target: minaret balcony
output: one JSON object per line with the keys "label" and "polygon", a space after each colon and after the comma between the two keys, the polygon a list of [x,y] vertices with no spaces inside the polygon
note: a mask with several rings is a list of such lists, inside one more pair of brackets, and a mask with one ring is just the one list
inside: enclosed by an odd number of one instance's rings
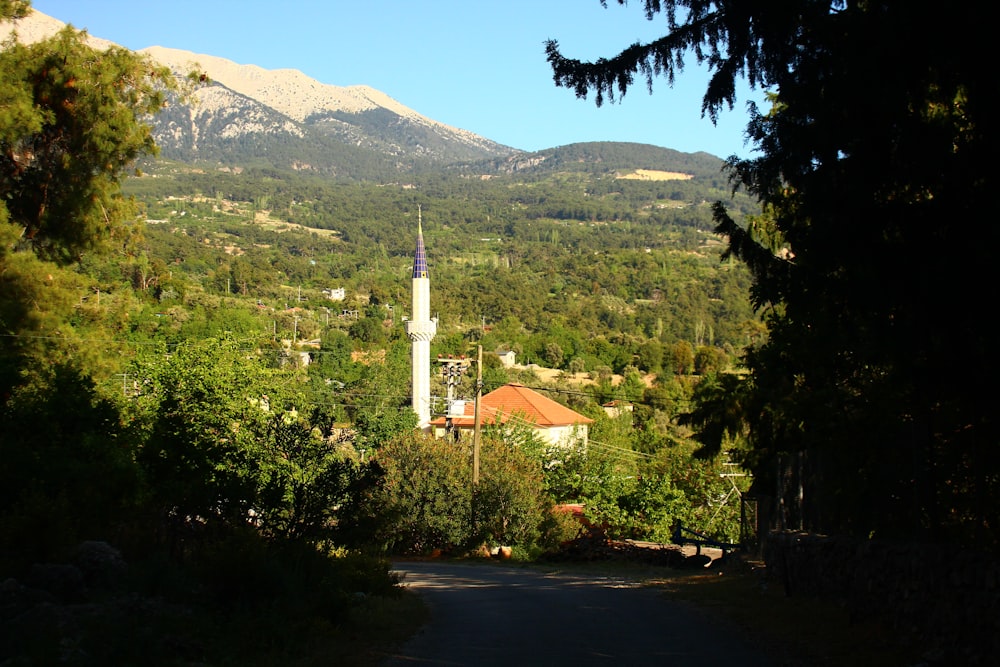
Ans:
{"label": "minaret balcony", "polygon": [[429,341],[434,338],[436,334],[437,322],[434,320],[418,321],[410,320],[405,322],[405,329],[408,336],[412,341]]}

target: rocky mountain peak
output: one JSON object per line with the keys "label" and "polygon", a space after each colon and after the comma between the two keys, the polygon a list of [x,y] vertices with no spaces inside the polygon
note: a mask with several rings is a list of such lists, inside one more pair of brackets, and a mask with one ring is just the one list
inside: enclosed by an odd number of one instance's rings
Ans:
{"label": "rocky mountain peak", "polygon": [[256,100],[300,122],[317,113],[332,111],[355,113],[381,108],[387,109],[402,117],[433,124],[434,122],[399,103],[387,95],[368,86],[358,85],[345,87],[320,83],[296,69],[268,70],[253,64],[239,64],[224,58],[157,46],[140,50],[156,61],[181,72],[188,71],[196,66],[213,80],[236,92]]}
{"label": "rocky mountain peak", "polygon": [[[193,105],[185,109],[171,108],[154,119],[154,133],[165,157],[186,161],[209,160],[230,165],[267,162],[278,168],[307,163],[314,169],[345,175],[357,172],[360,164],[370,173],[387,169],[410,169],[423,162],[446,163],[505,157],[519,152],[462,129],[452,127],[426,117],[372,87],[363,85],[339,86],[322,83],[295,69],[268,70],[253,64],[239,64],[221,57],[154,45],[139,51],[153,60],[185,75],[195,68],[207,74],[213,84],[195,93]],[[35,11],[15,24],[0,24],[0,39],[15,31],[20,42],[30,44],[54,35],[66,25],[62,21]],[[112,42],[88,35],[89,43],[99,50],[114,46]]]}

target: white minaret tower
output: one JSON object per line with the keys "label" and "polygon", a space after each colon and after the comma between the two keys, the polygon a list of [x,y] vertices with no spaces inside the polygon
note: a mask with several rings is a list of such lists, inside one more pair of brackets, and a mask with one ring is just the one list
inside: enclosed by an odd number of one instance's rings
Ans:
{"label": "white minaret tower", "polygon": [[411,341],[412,403],[412,408],[417,415],[419,429],[425,432],[429,430],[430,414],[430,343],[436,333],[437,320],[430,317],[429,282],[426,257],[422,235],[422,223],[420,209],[418,205],[418,232],[412,279],[412,308],[411,317],[405,324],[407,334]]}

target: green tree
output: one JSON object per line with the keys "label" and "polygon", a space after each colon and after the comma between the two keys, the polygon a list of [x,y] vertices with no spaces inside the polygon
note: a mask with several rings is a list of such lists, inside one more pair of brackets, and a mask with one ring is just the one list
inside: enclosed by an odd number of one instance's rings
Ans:
{"label": "green tree", "polygon": [[720,458],[710,460],[697,458],[689,443],[660,449],[644,467],[643,475],[669,481],[670,487],[680,493],[684,499],[684,504],[674,506],[674,514],[670,519],[687,527],[731,543],[737,543],[741,539],[740,512],[741,497],[750,487],[749,477],[740,475],[738,467],[730,465]]}
{"label": "green tree", "polygon": [[50,39],[30,45],[9,42],[0,53],[0,92],[5,102],[0,120],[0,188],[3,222],[18,229],[16,245],[4,249],[30,249],[40,257],[62,263],[74,262],[85,252],[105,247],[112,242],[123,243],[136,214],[120,190],[120,179],[139,157],[156,153],[150,126],[144,120],[163,106],[166,90],[176,86],[169,71],[124,48],[112,47],[101,52],[86,45],[80,33],[68,27]]}
{"label": "green tree", "polygon": [[496,355],[490,354],[485,354],[483,358],[483,394],[488,393],[510,382],[510,377],[507,369],[503,367]]}
{"label": "green tree", "polygon": [[[0,403],[0,526],[0,567],[54,561],[82,540],[117,535],[134,519],[141,495],[141,476],[117,406],[97,391],[92,381],[73,367],[60,364],[51,367]],[[25,561],[9,564],[8,559]]]}
{"label": "green tree", "polygon": [[691,345],[686,341],[679,341],[665,348],[664,355],[664,366],[676,375],[684,375],[691,374],[694,369],[694,351]]}
{"label": "green tree", "polygon": [[675,487],[669,477],[655,474],[646,474],[638,477],[618,499],[622,525],[618,529],[620,536],[648,540],[663,543],[670,543],[674,525],[689,512],[690,500],[682,491]]}
{"label": "green tree", "polygon": [[556,503],[580,502],[584,495],[584,480],[588,458],[588,453],[585,445],[581,441],[558,449],[542,450],[538,458],[543,465],[544,473],[543,482],[545,493]]}
{"label": "green tree", "polygon": [[[120,181],[137,159],[156,152],[147,118],[161,108],[167,91],[178,88],[170,72],[119,46],[100,51],[88,46],[80,34],[68,27],[51,38],[26,46],[9,39],[0,51],[0,288],[0,393],[4,394],[45,365],[72,357],[81,367],[93,363],[100,352],[77,345],[77,332],[70,320],[80,292],[87,289],[84,278],[67,269],[86,254],[103,254],[115,249],[125,254],[136,252],[137,217],[134,203],[121,195]],[[29,3],[5,1],[0,7],[0,20],[25,15]]]}
{"label": "green tree", "polygon": [[349,333],[352,338],[367,344],[382,344],[386,339],[386,332],[382,322],[382,317],[368,315],[356,321],[350,326]]}
{"label": "green tree", "polygon": [[674,377],[667,381],[662,381],[644,391],[643,396],[644,402],[654,410],[664,412],[672,418],[686,408],[688,397],[682,385]]}
{"label": "green tree", "polygon": [[411,432],[394,439],[380,447],[373,456],[372,465],[378,470],[378,481],[359,506],[359,513],[366,516],[355,519],[366,526],[370,539],[390,553],[428,553],[435,549],[447,549],[465,545],[470,538],[472,503],[472,479],[471,452],[465,447],[459,447],[450,441]]}
{"label": "green tree", "polygon": [[138,410],[136,424],[146,431],[139,459],[150,485],[156,503],[163,515],[198,516],[232,522],[245,521],[254,501],[254,476],[257,471],[259,445],[248,425],[263,419],[269,407],[268,388],[261,379],[268,371],[246,353],[236,341],[207,339],[177,346],[169,356],[155,354],[142,358],[134,374],[141,379],[142,390],[134,406]]}
{"label": "green tree", "polygon": [[30,12],[30,0],[0,0],[0,20],[11,20],[23,18]]}
{"label": "green tree", "polygon": [[725,370],[728,365],[728,358],[725,352],[717,347],[709,346],[698,346],[694,353],[694,372],[700,375],[703,375],[720,371]]}
{"label": "green tree", "polygon": [[556,82],[583,96],[594,91],[597,103],[620,97],[637,81],[663,75],[670,83],[691,55],[712,71],[702,108],[712,118],[736,102],[736,79],[774,90],[773,107],[764,115],[753,109],[747,135],[758,152],[753,158],[729,160],[734,179],[762,203],[765,216],[745,219],[715,204],[716,229],[729,237],[729,251],[751,268],[753,302],[768,314],[768,338],[747,353],[749,398],[743,404],[759,482],[767,489],[788,481],[784,506],[795,509],[794,525],[826,531],[997,546],[1000,506],[993,500],[1000,489],[1000,424],[981,379],[995,376],[999,365],[984,307],[954,308],[944,317],[935,310],[992,281],[992,256],[998,240],[992,217],[995,170],[982,169],[995,159],[997,109],[990,70],[981,66],[991,35],[987,23],[925,4],[898,2],[734,3],[715,0],[645,0],[646,18],[666,15],[665,37],[629,47],[616,56],[589,63],[563,57],[555,41],[546,46]]}
{"label": "green tree", "polygon": [[661,369],[664,357],[664,352],[662,344],[659,340],[655,339],[648,339],[639,346],[637,364],[640,369],[648,373],[658,373]]}
{"label": "green tree", "polygon": [[358,446],[366,450],[377,449],[403,434],[416,428],[418,422],[416,413],[409,407],[396,409],[390,408],[382,410],[367,407],[359,410],[354,420],[354,425],[358,435]]}
{"label": "green tree", "polygon": [[[147,119],[161,107],[166,92],[177,87],[170,72],[119,46],[100,51],[88,46],[79,32],[66,28],[51,38],[27,46],[7,39],[0,50],[0,407],[3,447],[6,524],[13,538],[13,525],[26,525],[50,546],[67,547],[65,540],[113,534],[128,517],[141,495],[133,448],[125,439],[117,406],[100,390],[97,375],[106,377],[119,362],[103,317],[110,310],[90,303],[89,296],[108,290],[105,256],[115,249],[124,254],[136,252],[137,210],[120,192],[120,181],[137,159],[155,152]],[[31,10],[28,1],[0,1],[0,20],[21,18]],[[86,255],[103,274],[92,283],[78,261]],[[132,305],[124,289],[113,312],[127,319]],[[30,540],[13,547],[31,551]],[[64,530],[46,523],[55,517]]]}
{"label": "green tree", "polygon": [[334,449],[313,426],[296,414],[274,409],[258,425],[256,436],[261,446],[260,474],[256,484],[254,515],[263,536],[288,541],[301,541],[315,543],[333,536],[338,517],[338,510],[353,497],[361,480],[361,472],[357,463]]}
{"label": "green tree", "polygon": [[493,545],[530,545],[537,541],[545,513],[551,510],[551,504],[543,492],[542,467],[539,460],[531,456],[516,442],[493,438],[485,438],[481,447],[481,466],[479,483],[474,492],[474,510],[475,514],[474,537]]}
{"label": "green tree", "polygon": [[154,353],[141,358],[133,374],[139,379],[139,393],[129,405],[134,438],[142,443],[138,457],[153,505],[162,517],[193,516],[234,526],[244,526],[252,522],[264,537],[275,540],[316,542],[332,535],[336,509],[348,500],[361,476],[354,459],[337,451],[296,407],[305,405],[305,396],[299,393],[292,372],[273,369],[244,343],[228,338],[185,343],[168,355]]}
{"label": "green tree", "polygon": [[564,351],[557,343],[553,342],[545,343],[544,352],[544,361],[552,368],[561,368],[564,360]]}
{"label": "green tree", "polygon": [[616,395],[627,401],[635,402],[641,401],[647,386],[640,372],[633,365],[625,368],[624,373],[623,380],[616,389]]}
{"label": "green tree", "polygon": [[695,453],[707,458],[714,456],[719,452],[733,449],[743,441],[747,434],[746,409],[742,402],[748,399],[745,395],[747,387],[745,380],[736,374],[713,373],[704,377],[695,388],[692,398],[695,408],[681,415],[679,422],[684,425],[692,425],[696,430],[696,439],[703,444],[703,448]]}

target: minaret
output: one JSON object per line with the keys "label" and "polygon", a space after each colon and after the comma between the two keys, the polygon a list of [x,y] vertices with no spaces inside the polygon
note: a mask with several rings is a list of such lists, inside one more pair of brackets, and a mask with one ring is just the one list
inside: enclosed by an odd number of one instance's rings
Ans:
{"label": "minaret", "polygon": [[437,320],[430,317],[430,306],[429,283],[426,258],[422,234],[421,212],[418,205],[418,228],[416,249],[412,277],[412,307],[411,316],[405,325],[407,334],[411,341],[412,407],[418,418],[418,428],[425,432],[429,430],[430,414],[430,342],[436,334]]}

